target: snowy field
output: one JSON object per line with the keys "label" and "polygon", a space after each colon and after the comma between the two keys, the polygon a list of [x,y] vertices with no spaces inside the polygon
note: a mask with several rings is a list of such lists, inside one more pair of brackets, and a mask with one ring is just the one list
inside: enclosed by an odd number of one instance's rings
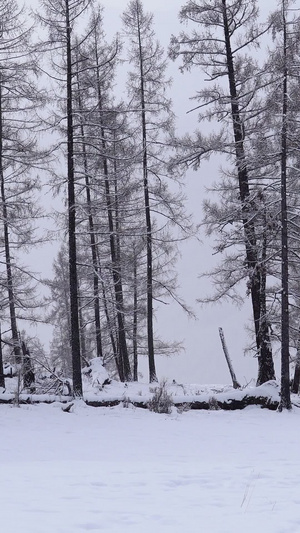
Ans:
{"label": "snowy field", "polygon": [[300,533],[300,528],[300,426],[300,409],[296,408],[290,413],[279,413],[253,407],[240,411],[190,411],[179,414],[175,408],[170,415],[157,414],[143,409],[118,407],[108,408],[92,408],[78,401],[70,414],[63,412],[60,404],[23,406],[19,408],[5,405],[0,405],[1,415],[1,522],[4,533],[71,533],[91,531],[110,533],[255,533]]}

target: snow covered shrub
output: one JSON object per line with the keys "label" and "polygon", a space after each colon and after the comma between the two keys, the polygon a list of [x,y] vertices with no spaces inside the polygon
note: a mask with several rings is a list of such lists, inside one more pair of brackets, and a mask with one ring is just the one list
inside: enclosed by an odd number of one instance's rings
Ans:
{"label": "snow covered shrub", "polygon": [[173,405],[174,405],[173,401],[172,396],[167,390],[166,385],[166,381],[162,381],[154,390],[153,398],[149,401],[148,406],[149,410],[157,413],[161,413],[170,414],[172,410]]}
{"label": "snow covered shrub", "polygon": [[89,383],[92,388],[96,388],[103,391],[103,387],[111,383],[111,380],[107,371],[103,365],[103,359],[99,357],[89,360],[89,366],[83,368],[82,372],[85,380]]}
{"label": "snow covered shrub", "polygon": [[219,410],[220,408],[217,401],[215,397],[211,396],[208,401],[209,406],[209,410]]}
{"label": "snow covered shrub", "polygon": [[177,407],[177,411],[180,415],[181,414],[185,412],[189,412],[187,411],[191,410],[191,403],[184,403],[180,405]]}
{"label": "snow covered shrub", "polygon": [[133,405],[132,404],[132,403],[129,397],[125,396],[124,397],[122,401],[122,404],[124,408],[128,408]]}

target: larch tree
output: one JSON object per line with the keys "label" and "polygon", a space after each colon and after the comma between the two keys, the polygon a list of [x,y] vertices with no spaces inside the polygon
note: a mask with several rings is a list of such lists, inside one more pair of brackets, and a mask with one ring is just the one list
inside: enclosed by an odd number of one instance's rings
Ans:
{"label": "larch tree", "polygon": [[[128,51],[129,74],[127,83],[129,99],[128,108],[131,113],[132,135],[136,144],[136,176],[141,175],[144,209],[146,252],[147,341],[150,382],[156,381],[154,326],[153,322],[154,312],[154,303],[159,285],[158,276],[156,281],[157,268],[159,253],[163,251],[163,241],[175,244],[176,239],[174,235],[164,233],[163,227],[176,226],[181,227],[183,238],[190,235],[191,226],[185,213],[182,199],[171,192],[167,182],[173,179],[175,183],[176,174],[171,175],[168,170],[168,162],[170,155],[168,144],[173,134],[173,127],[174,117],[167,91],[171,82],[166,76],[167,62],[163,49],[156,38],[153,25],[153,14],[144,11],[142,0],[131,0],[123,15],[124,32],[129,42]],[[163,276],[167,272],[167,268],[161,268],[159,273]],[[168,291],[166,282],[164,288]],[[161,287],[165,284],[161,281]]]}
{"label": "larch tree", "polygon": [[274,42],[265,66],[265,71],[269,72],[268,101],[269,117],[266,121],[274,138],[272,153],[274,164],[278,166],[280,207],[279,211],[280,229],[280,240],[279,267],[281,300],[280,321],[281,361],[281,396],[280,409],[291,409],[290,388],[290,338],[296,336],[291,333],[290,314],[293,307],[292,317],[299,315],[297,302],[299,293],[297,269],[298,261],[298,241],[299,193],[297,184],[299,177],[299,158],[298,154],[299,146],[298,138],[299,134],[298,73],[299,63],[299,44],[300,20],[293,1],[282,0],[278,9],[270,17],[273,38]]}
{"label": "larch tree", "polygon": [[283,47],[282,100],[282,117],[281,140],[281,246],[282,250],[281,261],[281,282],[282,286],[281,297],[281,391],[280,410],[285,409],[291,409],[289,367],[289,294],[289,275],[288,252],[288,222],[287,199],[287,143],[288,129],[287,125],[288,105],[288,58],[287,15],[287,2],[282,0]]}
{"label": "larch tree", "polygon": [[68,262],[68,251],[66,246],[62,245],[53,264],[53,273],[54,275],[52,280],[45,280],[45,285],[50,289],[50,294],[46,299],[46,305],[49,310],[46,316],[46,321],[53,326],[53,336],[51,344],[51,363],[53,367],[62,372],[64,377],[70,377],[72,372],[71,339],[70,310],[70,300]]}
{"label": "larch tree", "polygon": [[54,58],[52,65],[56,70],[56,79],[65,94],[63,98],[62,107],[64,109],[66,122],[65,135],[67,166],[67,193],[68,215],[68,237],[70,308],[71,342],[73,377],[73,392],[75,397],[82,397],[82,385],[80,339],[79,310],[76,237],[76,194],[75,190],[76,180],[76,173],[74,163],[74,90],[76,68],[76,50],[80,44],[75,37],[75,26],[83,19],[85,12],[93,5],[93,0],[41,0],[41,5],[43,9],[43,15],[39,15],[39,19],[48,30],[49,34],[49,41],[45,47],[53,50]]}
{"label": "larch tree", "polygon": [[0,44],[0,193],[3,254],[6,274],[1,281],[2,289],[6,294],[1,306],[3,310],[8,308],[12,342],[14,349],[15,361],[21,364],[22,356],[17,319],[34,319],[32,312],[28,313],[29,308],[34,309],[37,305],[32,281],[34,276],[20,262],[20,252],[28,252],[31,246],[38,244],[39,239],[35,234],[35,222],[41,214],[39,208],[36,194],[40,187],[37,174],[44,154],[37,148],[37,133],[41,123],[37,113],[39,108],[45,101],[43,94],[37,87],[38,64],[32,41],[32,32],[24,9],[19,7],[15,0],[8,0],[0,2],[1,33]]}
{"label": "larch tree", "polygon": [[[268,208],[266,205],[265,231],[268,239],[268,254],[273,254],[272,270],[268,270],[272,277],[273,286],[269,286],[268,290],[273,309],[270,319],[274,337],[278,339],[281,345],[281,398],[280,409],[291,409],[289,369],[290,365],[290,349],[294,347],[297,351],[299,332],[299,313],[298,309],[299,291],[298,267],[299,263],[298,245],[299,219],[299,189],[298,185],[299,175],[299,105],[298,100],[299,34],[300,29],[298,12],[294,8],[294,2],[285,0],[269,18],[269,25],[273,40],[273,46],[268,48],[268,54],[262,69],[266,83],[263,109],[254,157],[258,161],[262,156],[269,175]],[[270,225],[277,230],[270,233]],[[269,238],[273,233],[273,243]]]}
{"label": "larch tree", "polygon": [[[158,44],[154,42],[153,19],[152,15],[144,13],[142,2],[139,0],[134,0],[129,3],[127,10],[123,14],[124,26],[131,39],[131,53],[130,62],[136,66],[136,72],[131,76],[131,80],[134,81],[133,89],[134,95],[134,100],[140,110],[140,115],[142,146],[142,164],[146,229],[147,251],[147,336],[148,342],[149,376],[150,382],[157,381],[154,353],[153,308],[153,279],[152,240],[152,228],[149,193],[148,142],[147,122],[148,98],[146,102],[146,90],[150,97],[147,85],[156,82],[157,88],[159,84],[157,74],[162,75],[165,66],[161,63],[162,52]],[[159,68],[159,74],[154,68]]]}
{"label": "larch tree", "polygon": [[[219,227],[220,234],[224,234],[223,242],[218,246],[218,251],[222,253],[230,246],[237,246],[235,253],[224,258],[222,279],[226,281],[219,295],[223,296],[230,295],[233,287],[247,276],[247,289],[251,297],[258,364],[258,385],[275,378],[266,301],[266,265],[264,233],[261,229],[262,225],[263,204],[260,200],[261,194],[259,184],[260,173],[258,165],[254,166],[250,147],[256,134],[260,107],[261,92],[264,88],[264,80],[256,60],[250,57],[250,51],[255,49],[268,27],[258,24],[258,12],[256,0],[197,0],[187,2],[180,11],[180,21],[195,24],[190,33],[182,32],[178,37],[172,36],[170,51],[172,59],[182,58],[182,72],[198,66],[205,74],[208,87],[197,91],[195,108],[199,113],[199,120],[203,125],[208,121],[214,121],[218,124],[216,133],[205,135],[198,131],[194,136],[188,136],[180,142],[183,155],[178,160],[198,168],[201,161],[215,153],[224,154],[236,165],[234,172],[226,171],[223,181],[218,187],[220,193],[223,197],[221,207],[216,209],[208,206],[211,227]],[[234,229],[229,231],[230,239],[225,242],[226,230],[233,224]],[[241,244],[244,248],[245,262],[241,255]],[[241,267],[237,267],[236,259]],[[223,218],[216,218],[221,214]]]}
{"label": "larch tree", "polygon": [[[84,171],[87,180],[85,187],[87,195],[86,201],[81,207],[84,214],[85,205],[89,213],[89,233],[93,240],[94,266],[97,261],[97,282],[100,274],[101,263],[108,247],[110,255],[110,268],[112,279],[112,288],[116,322],[116,341],[112,345],[117,347],[116,362],[121,381],[130,381],[132,378],[126,336],[125,309],[122,266],[120,256],[120,233],[119,200],[124,194],[124,189],[118,191],[120,179],[118,168],[120,138],[123,134],[122,117],[122,110],[115,105],[112,91],[116,62],[118,58],[119,45],[117,40],[110,45],[105,42],[103,29],[102,12],[99,10],[92,15],[89,26],[89,36],[80,52],[85,68],[84,75],[78,78],[78,103],[81,107],[80,116],[81,116],[80,133],[76,135],[77,158],[82,160],[85,166]],[[100,218],[106,227],[101,229],[102,236],[107,235],[106,243],[101,245],[99,238],[99,222]],[[91,232],[91,216],[93,212],[93,232]],[[113,321],[110,317],[109,321],[110,325]],[[105,213],[106,221],[102,218]]]}

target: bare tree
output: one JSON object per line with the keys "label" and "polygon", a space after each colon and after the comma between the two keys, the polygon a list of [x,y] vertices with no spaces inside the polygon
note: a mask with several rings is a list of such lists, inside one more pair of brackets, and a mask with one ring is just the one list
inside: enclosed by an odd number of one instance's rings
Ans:
{"label": "bare tree", "polygon": [[[29,309],[38,305],[35,299],[32,273],[22,266],[18,252],[28,250],[40,240],[35,235],[34,221],[41,215],[36,194],[40,187],[38,178],[34,175],[42,160],[42,152],[37,149],[36,137],[40,122],[37,111],[44,101],[43,93],[37,87],[38,64],[32,41],[32,30],[28,23],[24,9],[20,9],[16,1],[8,0],[1,3],[0,9],[1,25],[0,60],[1,69],[0,76],[0,192],[3,250],[6,279],[0,280],[6,295],[2,305],[3,310],[8,308],[9,312],[12,341],[14,346],[15,361],[20,364],[22,359],[17,320],[19,311],[19,318],[26,318]],[[29,317],[33,319],[32,312]]]}
{"label": "bare tree", "polygon": [[[255,61],[246,55],[249,48],[259,42],[259,38],[268,28],[261,28],[257,22],[258,12],[255,0],[248,2],[241,0],[214,0],[206,1],[198,0],[187,2],[180,12],[180,20],[196,23],[196,29],[190,34],[183,32],[177,37],[172,38],[170,52],[172,58],[183,57],[182,71],[188,70],[196,66],[200,67],[206,74],[210,87],[200,90],[196,97],[199,103],[195,108],[200,112],[200,121],[218,119],[220,127],[217,133],[205,136],[198,132],[193,140],[189,135],[182,142],[184,154],[180,161],[191,164],[198,168],[200,161],[214,153],[224,153],[230,156],[235,164],[234,180],[224,179],[229,196],[233,199],[237,188],[240,205],[234,202],[231,215],[225,219],[224,227],[236,221],[243,231],[243,239],[236,233],[238,238],[237,245],[243,241],[246,258],[246,268],[239,271],[231,263],[235,277],[228,282],[229,289],[241,280],[247,271],[249,293],[251,297],[255,332],[258,363],[258,385],[275,377],[266,304],[265,280],[266,272],[264,263],[258,253],[261,236],[257,234],[255,205],[257,192],[251,188],[251,180],[256,170],[250,164],[249,144],[254,131],[254,124],[259,111],[256,107],[258,101],[257,94],[265,86]],[[220,81],[224,76],[227,80],[228,91]],[[234,241],[230,241],[218,250],[222,252]],[[228,118],[231,123],[232,136],[227,128]],[[223,263],[227,272],[230,265]],[[225,286],[223,294],[227,294]]]}
{"label": "bare tree", "polygon": [[[111,262],[111,270],[116,313],[118,357],[117,367],[122,381],[130,381],[132,378],[127,344],[125,320],[123,278],[120,257],[118,201],[118,179],[114,176],[116,168],[116,157],[114,153],[119,142],[117,131],[122,129],[122,119],[118,121],[118,115],[122,113],[113,105],[112,89],[115,67],[119,45],[117,40],[111,45],[105,44],[101,9],[92,15],[89,27],[89,36],[81,50],[82,58],[89,58],[85,62],[85,74],[80,80],[78,95],[83,94],[85,88],[89,87],[89,96],[81,110],[86,124],[85,141],[89,146],[89,152],[88,156],[99,188],[102,192],[102,200],[101,207],[107,214],[107,230]],[[94,246],[95,260],[103,255],[103,250],[98,246]],[[90,197],[88,204],[88,208],[90,212],[92,206]]]}
{"label": "bare tree", "polygon": [[[150,382],[157,381],[155,362],[155,345],[153,320],[154,312],[154,304],[159,283],[155,278],[159,255],[158,246],[163,251],[163,241],[176,245],[176,237],[170,233],[164,235],[163,227],[176,226],[182,230],[181,239],[190,236],[191,226],[187,216],[184,211],[182,198],[170,193],[167,182],[171,177],[167,169],[167,164],[170,154],[167,146],[173,134],[173,114],[167,92],[170,82],[166,76],[167,64],[163,49],[156,39],[153,27],[153,15],[144,11],[142,0],[131,0],[123,16],[124,29],[129,41],[128,59],[131,70],[128,79],[128,92],[130,99],[129,105],[134,123],[133,134],[136,144],[136,174],[141,173],[144,207],[146,250],[146,283],[147,305],[147,334]],[[174,296],[174,292],[167,288],[168,283],[161,280],[161,285],[169,294]],[[161,273],[165,275],[167,268],[162,268]],[[172,177],[175,183],[175,172]]]}
{"label": "bare tree", "polygon": [[[79,44],[74,35],[76,22],[80,20],[93,2],[92,0],[42,0],[41,4],[44,10],[44,15],[39,17],[43,24],[49,29],[49,47],[55,49],[55,63],[57,71],[56,76],[65,91],[64,105],[66,110],[67,180],[68,221],[69,253],[69,272],[70,306],[71,340],[73,375],[73,392],[75,396],[82,397],[81,359],[80,344],[79,310],[78,291],[76,232],[76,205],[75,182],[74,153],[74,116],[73,109],[74,101],[73,94],[74,90],[75,60],[75,51]],[[61,61],[59,65],[59,52],[61,56]]]}

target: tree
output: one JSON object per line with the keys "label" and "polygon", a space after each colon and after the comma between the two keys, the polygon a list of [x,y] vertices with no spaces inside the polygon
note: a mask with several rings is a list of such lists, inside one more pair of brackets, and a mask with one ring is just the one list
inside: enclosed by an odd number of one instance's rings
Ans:
{"label": "tree", "polygon": [[[196,98],[200,104],[195,108],[200,111],[200,121],[217,119],[221,125],[217,133],[205,136],[198,132],[193,139],[188,135],[182,142],[184,155],[181,160],[198,168],[200,161],[214,153],[225,153],[235,162],[234,180],[225,178],[222,188],[226,185],[231,206],[227,212],[224,227],[233,222],[242,227],[246,262],[247,281],[252,304],[258,363],[258,385],[275,377],[268,321],[266,310],[266,274],[265,263],[262,259],[264,254],[263,233],[257,233],[256,219],[257,215],[257,189],[252,185],[256,170],[250,163],[249,145],[256,130],[255,125],[259,112],[257,108],[259,92],[264,88],[264,82],[256,61],[247,55],[248,49],[256,45],[267,27],[261,28],[257,22],[258,12],[255,0],[214,0],[206,1],[199,0],[187,2],[180,12],[180,21],[190,21],[197,24],[197,28],[190,34],[183,32],[177,37],[173,36],[170,51],[172,58],[183,57],[182,71],[188,70],[196,66],[200,67],[206,74],[210,87],[199,91]],[[235,277],[229,280],[229,289],[241,279],[241,274],[231,261]],[[235,179],[237,187],[240,205],[231,202],[236,193]],[[237,232],[238,240],[219,248],[221,252],[229,245],[242,242]],[[224,76],[227,80],[228,91],[220,81]],[[230,118],[232,135],[226,127]],[[261,255],[257,252],[261,241]],[[228,273],[228,264],[224,263],[224,266]],[[258,211],[260,219],[262,210]]]}
{"label": "tree", "polygon": [[[117,103],[113,93],[114,78],[120,47],[118,38],[107,44],[103,30],[102,9],[96,9],[92,14],[88,25],[82,37],[72,29],[72,115],[74,184],[76,188],[76,236],[77,296],[79,321],[78,326],[82,348],[85,342],[92,351],[95,345],[97,355],[102,355],[106,364],[113,356],[120,379],[127,381],[132,380],[131,359],[134,358],[134,374],[137,379],[137,353],[145,350],[145,294],[148,290],[147,277],[147,232],[144,202],[145,198],[144,181],[141,185],[141,172],[143,159],[142,136],[135,132],[142,132],[140,99],[132,100],[129,105],[122,102]],[[148,188],[149,205],[158,220],[151,220],[151,321],[153,321],[153,299],[166,294],[174,296],[175,285],[168,273],[173,273],[170,267],[176,247],[170,244],[176,239],[170,237],[169,226],[178,224],[187,235],[188,227],[181,196],[169,193],[165,180],[167,172],[167,158],[162,156],[160,130],[169,131],[171,113],[168,100],[165,98],[162,79],[159,101],[155,104],[155,90],[149,77],[145,88],[151,91],[152,100],[147,103],[147,139],[148,145],[147,176],[152,175],[151,184]],[[62,54],[62,62],[55,55],[56,69],[56,78],[60,78],[64,88],[66,58],[58,37],[64,42],[64,24],[59,35],[54,14],[51,38]],[[162,115],[152,128],[157,111]],[[166,275],[157,275],[159,270],[167,271]],[[45,24],[49,24],[51,9]],[[56,117],[61,124],[61,114]],[[65,131],[60,125],[60,130],[64,135]],[[63,97],[62,110],[66,102]],[[93,328],[96,335],[93,340]]]}
{"label": "tree", "polygon": [[[89,36],[81,50],[81,58],[85,66],[85,72],[83,77],[78,77],[78,97],[80,101],[82,122],[80,131],[82,135],[84,129],[84,142],[77,136],[78,155],[80,159],[80,151],[88,145],[89,152],[85,154],[89,161],[85,157],[85,176],[94,174],[93,183],[86,184],[87,200],[87,205],[89,213],[89,228],[91,239],[93,236],[94,264],[97,260],[97,278],[99,274],[99,257],[103,258],[103,247],[96,246],[96,232],[91,233],[91,209],[96,212],[92,206],[90,193],[92,186],[99,211],[99,198],[102,198],[101,207],[106,213],[107,219],[105,232],[107,233],[111,264],[112,284],[115,305],[117,329],[116,341],[113,346],[117,346],[116,363],[122,381],[128,381],[132,380],[126,336],[125,311],[122,269],[120,258],[120,243],[118,205],[118,180],[116,176],[116,153],[120,140],[123,119],[117,119],[121,112],[113,103],[112,90],[116,60],[119,47],[118,40],[109,46],[105,43],[102,25],[102,14],[100,10],[92,15],[89,27]],[[88,97],[84,98],[84,92],[88,89]]]}
{"label": "tree", "polygon": [[50,310],[47,314],[46,321],[54,326],[53,334],[53,338],[50,349],[51,357],[51,362],[55,368],[63,372],[64,377],[70,377],[72,370],[72,361],[71,348],[70,301],[68,262],[68,251],[65,245],[62,245],[53,264],[53,280],[46,280],[45,283],[50,289],[50,294],[46,299],[47,307],[50,306]]}
{"label": "tree", "polygon": [[277,217],[278,235],[273,252],[277,262],[277,268],[273,270],[273,274],[278,278],[278,283],[275,287],[274,296],[278,292],[280,305],[274,307],[277,311],[274,322],[281,344],[281,398],[280,409],[291,409],[289,368],[290,362],[290,348],[293,344],[298,350],[298,307],[297,303],[299,291],[298,282],[298,235],[299,201],[298,188],[297,184],[299,175],[298,138],[299,133],[298,76],[299,54],[298,48],[299,32],[299,17],[293,7],[293,2],[281,1],[281,6],[270,17],[269,22],[274,43],[263,68],[267,82],[263,118],[261,123],[263,134],[266,138],[263,155],[273,167],[272,187],[277,192],[271,196],[273,203],[273,222]]}
{"label": "tree", "polygon": [[298,121],[299,109],[297,91],[298,77],[297,66],[299,62],[298,42],[300,26],[299,17],[292,8],[293,2],[282,0],[280,9],[273,13],[271,17],[274,42],[274,49],[270,54],[267,66],[271,73],[270,78],[269,99],[274,100],[279,119],[271,117],[270,121],[273,131],[278,132],[278,158],[280,173],[280,199],[281,247],[280,261],[281,287],[281,318],[280,322],[281,330],[281,400],[279,410],[291,409],[289,368],[290,362],[290,302],[290,276],[292,280],[293,291],[291,295],[292,299],[297,300],[297,281],[295,285],[295,261],[298,249],[298,230],[295,236],[295,228],[297,224],[299,204],[298,198],[293,195],[298,179]]}
{"label": "tree", "polygon": [[281,308],[281,381],[281,398],[280,409],[291,409],[289,369],[289,278],[288,255],[288,226],[287,203],[287,123],[288,101],[288,76],[287,53],[287,33],[286,10],[286,2],[283,0],[282,5],[283,31],[283,55],[284,59],[283,70],[283,84],[282,91],[283,95],[282,106],[281,152],[281,239],[282,255],[281,259],[282,267],[281,279],[282,283]]}
{"label": "tree", "polygon": [[69,273],[70,307],[71,341],[73,376],[73,391],[75,396],[82,397],[81,358],[80,343],[78,287],[77,262],[76,233],[76,205],[75,182],[74,153],[74,116],[73,109],[74,101],[73,94],[74,90],[75,60],[75,50],[78,44],[73,38],[76,23],[82,17],[84,12],[93,4],[92,0],[41,0],[45,15],[39,18],[49,31],[49,45],[53,47],[57,56],[59,50],[62,56],[60,65],[55,61],[60,79],[65,91],[64,103],[66,110],[67,178],[68,226],[69,250]]}
{"label": "tree", "polygon": [[[162,47],[156,39],[153,27],[153,15],[144,11],[141,0],[131,0],[123,16],[124,31],[129,40],[128,60],[131,68],[128,79],[129,109],[131,113],[134,126],[134,137],[136,145],[136,174],[141,173],[143,192],[146,250],[146,284],[147,306],[147,338],[150,382],[157,381],[155,362],[155,345],[153,320],[154,312],[154,301],[157,296],[156,292],[159,285],[154,276],[157,271],[159,253],[163,250],[162,242],[173,243],[176,248],[176,237],[169,233],[167,237],[163,228],[174,226],[181,227],[181,239],[190,236],[191,226],[188,217],[184,212],[183,199],[175,194],[171,194],[166,181],[172,179],[175,188],[175,173],[171,176],[167,168],[170,155],[169,147],[171,138],[173,134],[173,121],[174,117],[171,107],[171,102],[167,95],[167,89],[170,83],[166,76],[167,64]],[[171,294],[167,287],[168,283],[161,282],[161,287]],[[167,272],[165,268],[161,270],[162,276]]]}
{"label": "tree", "polygon": [[[27,22],[24,9],[19,7],[15,0],[2,1],[0,7],[1,26],[0,59],[1,70],[0,75],[0,192],[3,252],[6,275],[1,281],[3,290],[6,294],[2,303],[2,310],[8,308],[9,312],[11,333],[14,350],[15,361],[21,364],[22,358],[17,321],[18,317],[24,319],[28,318],[28,310],[37,306],[32,282],[33,276],[22,264],[18,255],[22,251],[28,252],[31,246],[36,245],[39,240],[35,235],[34,221],[41,215],[36,195],[40,187],[38,177],[34,176],[45,154],[37,148],[36,136],[40,123],[37,113],[39,108],[45,101],[43,92],[37,88],[36,80],[38,72],[38,64],[32,41],[32,31]],[[29,319],[34,319],[32,312]]]}
{"label": "tree", "polygon": [[[95,227],[90,179],[89,168],[89,163],[86,142],[84,115],[83,97],[82,93],[87,86],[87,84],[82,85],[78,70],[76,74],[77,86],[77,91],[76,96],[80,126],[80,127],[83,173],[84,173],[86,198],[86,206],[88,217],[88,229],[90,240],[90,246],[92,259],[93,277],[93,291],[94,313],[95,326],[96,348],[97,357],[103,357],[102,339],[100,313],[100,295],[99,280],[100,270],[98,262],[97,239]],[[93,15],[92,22],[95,35],[98,21],[95,20],[96,15]],[[101,18],[101,14],[99,11],[97,18]],[[81,61],[84,61],[83,56]],[[79,56],[79,49],[77,52]]]}

